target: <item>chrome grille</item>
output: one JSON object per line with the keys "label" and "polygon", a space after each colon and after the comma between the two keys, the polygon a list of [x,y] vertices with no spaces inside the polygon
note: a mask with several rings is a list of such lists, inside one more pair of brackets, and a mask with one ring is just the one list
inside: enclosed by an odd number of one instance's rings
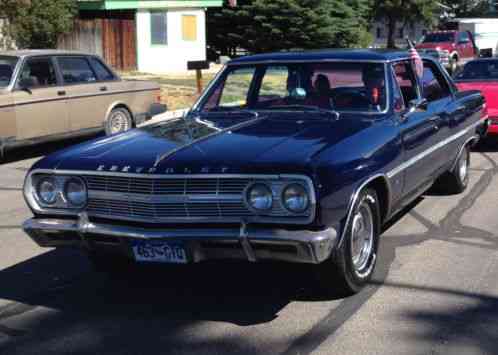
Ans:
{"label": "chrome grille", "polygon": [[[234,177],[181,177],[149,178],[106,175],[87,175],[83,177],[86,181],[89,192],[89,198],[86,210],[90,216],[95,216],[151,222],[191,222],[195,221],[214,222],[238,222],[243,218],[251,218],[257,215],[245,205],[243,195],[247,186],[259,180],[258,178]],[[312,213],[312,209],[299,216],[293,215],[283,208],[280,202],[280,192],[285,183],[279,180],[272,180],[272,185],[277,191],[274,195],[274,202],[271,214],[266,218],[284,217],[292,217],[291,223],[302,223],[299,218],[308,220]]]}

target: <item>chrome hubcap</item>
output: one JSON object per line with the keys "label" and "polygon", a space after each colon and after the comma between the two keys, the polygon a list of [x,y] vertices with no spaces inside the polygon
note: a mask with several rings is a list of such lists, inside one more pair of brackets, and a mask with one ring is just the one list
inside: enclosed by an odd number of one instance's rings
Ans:
{"label": "chrome hubcap", "polygon": [[464,182],[466,180],[468,172],[468,155],[466,151],[464,151],[459,161],[459,173],[460,181]]}
{"label": "chrome hubcap", "polygon": [[123,132],[129,129],[129,123],[128,119],[124,113],[120,112],[116,112],[111,116],[110,121],[110,128],[111,134],[115,134],[121,132]]}
{"label": "chrome hubcap", "polygon": [[357,273],[361,273],[368,269],[374,247],[374,232],[373,217],[371,209],[366,200],[364,200],[360,205],[356,213],[353,218],[352,225],[351,247],[352,261],[355,269]]}

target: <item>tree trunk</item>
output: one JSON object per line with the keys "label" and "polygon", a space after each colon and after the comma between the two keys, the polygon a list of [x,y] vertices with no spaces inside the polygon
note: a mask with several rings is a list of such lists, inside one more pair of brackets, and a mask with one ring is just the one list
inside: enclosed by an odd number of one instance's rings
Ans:
{"label": "tree trunk", "polygon": [[395,40],[395,36],[396,26],[397,22],[395,17],[389,16],[387,19],[388,34],[387,37],[387,48],[396,48]]}

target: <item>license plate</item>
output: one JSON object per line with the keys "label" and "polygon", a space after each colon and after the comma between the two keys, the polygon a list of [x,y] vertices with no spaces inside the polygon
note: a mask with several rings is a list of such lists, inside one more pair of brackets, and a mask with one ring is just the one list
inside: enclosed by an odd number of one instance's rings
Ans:
{"label": "license plate", "polygon": [[185,249],[182,242],[163,241],[159,240],[154,241],[140,240],[134,240],[132,246],[132,247],[136,262],[174,263],[177,264],[182,264],[187,263],[187,258]]}

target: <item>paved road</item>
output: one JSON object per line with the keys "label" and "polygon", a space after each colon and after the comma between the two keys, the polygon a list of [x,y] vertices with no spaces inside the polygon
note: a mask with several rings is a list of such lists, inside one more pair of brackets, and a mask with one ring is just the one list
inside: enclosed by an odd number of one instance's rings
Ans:
{"label": "paved road", "polygon": [[309,290],[305,271],[295,266],[230,264],[207,264],[201,267],[168,270],[144,269],[115,280],[93,271],[83,255],[75,250],[60,251],[39,248],[22,233],[20,225],[30,214],[23,201],[21,191],[24,174],[34,159],[16,162],[0,166],[0,354],[46,354],[53,353],[98,354],[410,354],[498,354],[498,146],[489,145],[472,154],[471,184],[465,194],[454,196],[426,195],[411,206],[384,232],[375,280],[358,295],[347,298],[322,299]]}

